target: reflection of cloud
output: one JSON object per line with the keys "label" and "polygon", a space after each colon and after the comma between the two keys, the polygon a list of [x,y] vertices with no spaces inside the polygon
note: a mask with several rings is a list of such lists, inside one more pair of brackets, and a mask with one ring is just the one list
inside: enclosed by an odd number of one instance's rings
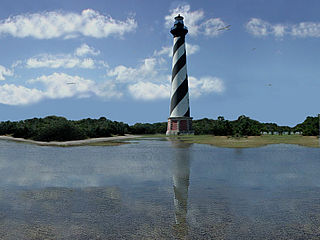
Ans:
{"label": "reflection of cloud", "polygon": [[[112,185],[117,181],[140,182],[168,179],[170,176],[166,161],[161,160],[163,155],[159,155],[156,151],[150,151],[143,144],[132,150],[130,146],[104,147],[78,147],[70,148],[48,147],[42,147],[26,144],[19,144],[12,142],[0,141],[0,144],[7,146],[8,151],[1,156],[0,161],[0,186],[22,186],[45,187],[55,186],[58,187],[80,187]],[[16,152],[12,156],[12,151]],[[7,157],[3,156],[8,153]],[[146,166],[146,159],[148,163]]]}

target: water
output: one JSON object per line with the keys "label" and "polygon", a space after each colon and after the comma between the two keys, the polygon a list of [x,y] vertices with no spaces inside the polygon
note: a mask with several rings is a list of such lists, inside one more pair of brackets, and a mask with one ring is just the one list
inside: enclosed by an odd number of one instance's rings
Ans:
{"label": "water", "polygon": [[240,149],[217,148],[205,145],[187,144],[154,139],[134,141],[130,144],[118,146],[87,146],[65,148],[57,147],[47,147],[4,141],[0,141],[0,239],[320,239],[320,149],[281,144],[258,148]]}

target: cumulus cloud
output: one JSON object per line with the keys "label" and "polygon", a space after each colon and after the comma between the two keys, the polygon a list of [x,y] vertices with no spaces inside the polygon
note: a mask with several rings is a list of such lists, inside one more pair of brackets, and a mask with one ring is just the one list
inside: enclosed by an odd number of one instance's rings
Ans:
{"label": "cumulus cloud", "polygon": [[[171,70],[169,69],[159,70],[161,62],[156,58],[146,58],[142,64],[134,68],[121,65],[109,70],[107,73],[108,76],[113,78],[119,84],[126,84],[129,93],[134,99],[147,100],[152,100],[168,98],[170,97],[171,82],[171,76],[167,74]],[[222,93],[226,90],[222,79],[215,77],[209,76],[198,79],[189,75],[189,88],[192,97],[199,97],[202,95],[216,93]]]}
{"label": "cumulus cloud", "polygon": [[282,37],[284,36],[286,32],[286,28],[287,28],[285,25],[277,24],[273,26],[272,27],[273,33],[275,36],[276,37]]}
{"label": "cumulus cloud", "polygon": [[292,26],[291,30],[291,34],[292,36],[301,37],[320,37],[320,23],[318,22],[302,22],[298,24]]}
{"label": "cumulus cloud", "polygon": [[[166,83],[160,83],[144,82],[140,81],[136,83],[128,86],[129,91],[133,98],[143,100],[170,99],[170,94],[171,86],[169,81]],[[188,81],[189,79],[189,90],[191,97],[197,98],[203,95],[214,93],[223,93],[225,90],[225,88],[223,80],[219,78],[209,76],[198,79],[189,75]],[[170,75],[169,78],[170,80]]]}
{"label": "cumulus cloud", "polygon": [[42,67],[51,68],[76,68],[74,67],[83,68],[87,68],[92,69],[95,67],[94,60],[90,58],[82,59],[77,58],[70,55],[56,55],[45,54],[27,59],[26,63],[26,67],[29,68],[44,68]]}
{"label": "cumulus cloud", "polygon": [[195,78],[196,77],[189,76],[189,84],[190,92],[191,96],[195,97],[199,97],[204,94],[217,93],[223,93],[225,90],[225,88],[223,80],[219,78],[210,76],[203,77],[199,79]]}
{"label": "cumulus cloud", "polygon": [[172,46],[164,46],[159,50],[155,50],[154,53],[155,56],[167,55],[168,57],[172,57],[172,50],[173,52]]}
{"label": "cumulus cloud", "polygon": [[37,89],[33,88],[27,88],[23,86],[17,86],[13,84],[3,84],[5,85],[0,85],[0,103],[8,105],[22,105],[34,103],[40,101],[43,97],[43,92]]}
{"label": "cumulus cloud", "polygon": [[186,51],[188,55],[192,55],[196,53],[200,50],[200,46],[199,45],[195,45],[186,43]]}
{"label": "cumulus cloud", "polygon": [[[159,74],[152,78],[142,78],[139,80],[133,80],[130,82],[121,82],[108,80],[98,84],[95,81],[78,76],[73,76],[63,73],[54,73],[50,75],[44,75],[26,82],[29,84],[37,84],[36,88],[27,87],[19,85],[9,84],[0,85],[0,103],[10,105],[23,105],[35,103],[45,99],[60,99],[73,97],[80,98],[85,98],[95,96],[107,99],[114,98],[114,99],[122,97],[125,91],[134,99],[147,101],[161,99],[170,99],[170,75]],[[198,79],[189,75],[189,84],[190,94],[193,99],[207,94],[218,93],[222,93],[225,89],[223,80],[218,78],[209,76]]]}
{"label": "cumulus cloud", "polygon": [[158,84],[150,82],[139,82],[128,86],[128,89],[133,98],[137,99],[146,100],[165,99],[169,99],[170,95],[170,85],[168,84]]}
{"label": "cumulus cloud", "polygon": [[100,51],[99,50],[95,50],[94,48],[89,46],[86,44],[82,44],[80,47],[75,50],[75,55],[78,56],[93,55],[95,56],[100,54]]}
{"label": "cumulus cloud", "polygon": [[270,24],[267,22],[257,18],[252,18],[246,25],[248,32],[255,36],[266,36],[270,34],[271,30],[271,24]]}
{"label": "cumulus cloud", "polygon": [[111,97],[119,97],[123,94],[117,92],[114,85],[106,82],[98,85],[95,81],[89,79],[85,79],[79,76],[73,76],[63,73],[54,73],[47,76],[46,75],[27,81],[30,83],[42,83],[44,86],[44,96],[48,98],[57,99],[57,98],[76,97],[80,98],[87,97],[94,95],[110,98]]}
{"label": "cumulus cloud", "polygon": [[[173,47],[163,47],[159,50],[154,52],[153,57],[144,59],[137,67],[129,67],[122,65],[117,66],[113,68],[109,68],[107,71],[107,76],[111,78],[116,84],[120,85],[122,89],[127,88],[128,92],[134,99],[147,100],[152,100],[168,98],[169,100],[171,85],[171,75],[167,75],[171,72],[170,64],[172,64],[160,56],[165,55],[169,56],[169,55]],[[198,79],[189,75],[189,86],[192,97],[198,97],[204,94],[218,93],[222,93],[225,89],[223,80],[218,78],[209,76]],[[199,51],[199,46],[190,44],[186,46],[188,53],[193,54]]]}
{"label": "cumulus cloud", "polygon": [[99,84],[92,80],[83,78],[79,76],[73,76],[63,73],[54,73],[50,75],[44,75],[34,79],[28,80],[27,83],[32,84],[40,84],[42,87],[34,88],[30,88],[20,85],[8,84],[0,85],[0,103],[8,105],[23,105],[35,103],[45,99],[58,99],[74,97],[80,98],[84,98],[92,96],[97,96],[105,99],[114,98],[118,98],[122,96],[122,93],[117,91],[115,83],[105,82]]}
{"label": "cumulus cloud", "polygon": [[88,80],[78,76],[71,76],[64,73],[54,73],[48,76],[44,75],[39,77],[35,79],[29,80],[28,83],[40,83],[44,85],[44,89],[43,95],[49,98],[56,99],[61,98],[72,97],[77,95],[79,97],[86,97],[90,94],[95,92],[95,82],[91,80]]}
{"label": "cumulus cloud", "polygon": [[[121,65],[110,68],[106,63],[97,61],[90,58],[82,58],[75,55],[41,55],[28,59],[25,63],[30,68],[48,67],[51,68],[71,68],[75,67],[90,68],[96,64],[100,64],[106,67],[108,80],[98,83],[90,79],[86,79],[79,76],[72,76],[65,73],[54,73],[50,75],[44,75],[27,81],[28,86],[10,84],[0,85],[0,103],[11,105],[20,105],[36,103],[44,99],[60,99],[73,97],[77,98],[92,97],[98,97],[106,99],[115,98],[119,98],[126,94],[134,99],[147,101],[161,99],[169,99],[171,86],[170,81],[171,80],[169,59],[165,59],[160,55],[168,55],[162,48],[162,53],[156,54],[141,61],[136,67],[130,67]],[[190,76],[189,81],[190,92],[192,97],[198,97],[204,94],[216,93],[220,93],[224,91],[224,85],[222,80],[214,77],[206,77],[198,79],[194,77]],[[197,52],[200,48],[196,45],[190,45],[188,47],[190,54]],[[32,88],[30,85],[37,86]],[[19,62],[18,65],[23,64]]]}
{"label": "cumulus cloud", "polygon": [[107,76],[115,78],[116,81],[121,82],[135,82],[145,80],[150,80],[154,78],[158,73],[156,66],[159,62],[156,58],[147,58],[143,60],[142,64],[135,68],[123,66],[124,65],[120,65],[112,69],[108,70],[107,75]]}
{"label": "cumulus cloud", "polygon": [[170,92],[170,85],[168,80],[168,76],[161,70],[161,65],[166,62],[161,58],[151,57],[143,60],[141,64],[136,67],[128,67],[121,65],[115,67],[107,71],[107,76],[113,79],[115,83],[127,89],[129,94],[135,99],[146,100],[153,100],[158,99],[169,98]]}
{"label": "cumulus cloud", "polygon": [[303,22],[296,24],[280,24],[282,23],[273,24],[258,18],[252,18],[247,22],[246,27],[247,31],[251,34],[258,37],[273,36],[279,38],[286,36],[286,35],[296,37],[320,37],[320,23],[314,22]]}
{"label": "cumulus cloud", "polygon": [[[97,61],[93,59],[88,57],[82,58],[87,55],[93,55],[95,56],[100,54],[100,51],[88,46],[87,44],[83,44],[74,51],[74,55],[70,54],[41,54],[37,56],[29,58],[25,62],[25,66],[28,68],[55,68],[53,69],[60,68],[77,68],[94,69],[99,65],[105,67],[109,65],[103,61]],[[19,61],[13,65],[17,66],[23,63]]]}
{"label": "cumulus cloud", "polygon": [[80,35],[97,38],[103,38],[111,36],[122,36],[126,33],[134,31],[138,26],[134,18],[129,18],[124,21],[114,19],[110,16],[100,14],[99,12],[92,9],[86,9],[81,12],[81,14],[69,12],[57,12],[57,11],[18,15],[10,17],[0,21],[0,36],[7,35],[20,38],[31,37],[38,39],[67,38],[73,38]]}
{"label": "cumulus cloud", "polygon": [[5,80],[5,76],[13,76],[13,71],[9,69],[8,69],[5,67],[1,65],[0,66],[0,80]]}
{"label": "cumulus cloud", "polygon": [[220,34],[224,31],[218,31],[218,29],[224,27],[226,24],[219,18],[210,18],[206,20],[205,19],[204,11],[203,10],[199,10],[191,11],[191,8],[189,4],[183,4],[172,10],[170,10],[170,14],[166,16],[165,17],[165,26],[168,28],[172,27],[174,23],[174,17],[175,17],[179,14],[183,16],[184,18],[184,22],[185,24],[188,28],[190,36],[202,35],[211,36],[216,36]]}
{"label": "cumulus cloud", "polygon": [[81,67],[79,68],[84,68],[91,69],[95,68],[95,64],[93,59],[89,58],[85,58],[87,59],[83,59],[79,66]]}

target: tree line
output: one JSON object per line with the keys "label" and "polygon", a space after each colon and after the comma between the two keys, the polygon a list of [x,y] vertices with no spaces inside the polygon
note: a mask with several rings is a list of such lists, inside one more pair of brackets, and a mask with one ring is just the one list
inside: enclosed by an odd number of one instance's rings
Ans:
{"label": "tree line", "polygon": [[[48,116],[44,118],[36,118],[19,121],[6,121],[0,122],[0,135],[13,135],[11,136],[41,141],[64,141],[103,137],[109,137],[113,135],[136,134],[165,134],[167,129],[167,122],[149,123],[137,123],[131,126],[122,122],[112,121],[104,117],[97,119],[68,120],[64,117],[52,116]],[[293,127],[285,126],[279,126],[275,123],[261,123],[246,116],[242,115],[235,120],[231,121],[219,116],[216,120],[205,118],[193,121],[193,127],[195,134],[199,135],[206,134],[221,136],[258,136],[263,133],[274,134],[292,134],[297,133],[310,136],[315,136],[319,134],[319,117],[308,116],[305,121]]]}
{"label": "tree line", "polygon": [[[319,133],[319,117],[314,117],[308,116],[304,122],[296,125],[295,127],[284,126],[280,126],[275,123],[262,123],[256,120],[251,119],[245,115],[241,115],[237,119],[232,121],[226,120],[223,116],[219,116],[216,120],[212,119],[205,118],[197,120],[192,120],[193,129],[196,135],[202,135],[207,134],[219,136],[258,136],[264,133],[267,134],[288,134],[288,135],[297,133],[299,134],[311,136],[317,136]],[[166,133],[167,123],[165,122],[151,124],[149,123],[137,123],[130,127],[133,134],[162,134]]]}
{"label": "tree line", "polygon": [[30,139],[40,141],[61,141],[78,140],[90,138],[105,137],[109,137],[113,135],[123,135],[129,132],[129,125],[121,122],[113,121],[109,120],[104,117],[97,119],[91,119],[89,118],[75,121],[64,118],[65,117],[49,116],[44,118],[36,118],[13,122],[10,121],[0,122],[0,135],[11,135],[15,137]]}

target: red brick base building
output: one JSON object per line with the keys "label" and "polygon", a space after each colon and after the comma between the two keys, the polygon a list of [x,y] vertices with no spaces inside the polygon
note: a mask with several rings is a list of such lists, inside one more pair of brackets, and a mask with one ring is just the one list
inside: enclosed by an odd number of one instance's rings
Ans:
{"label": "red brick base building", "polygon": [[190,117],[170,117],[169,119],[168,117],[168,122],[166,135],[173,135],[190,134],[194,134],[194,132],[192,129],[192,118]]}

